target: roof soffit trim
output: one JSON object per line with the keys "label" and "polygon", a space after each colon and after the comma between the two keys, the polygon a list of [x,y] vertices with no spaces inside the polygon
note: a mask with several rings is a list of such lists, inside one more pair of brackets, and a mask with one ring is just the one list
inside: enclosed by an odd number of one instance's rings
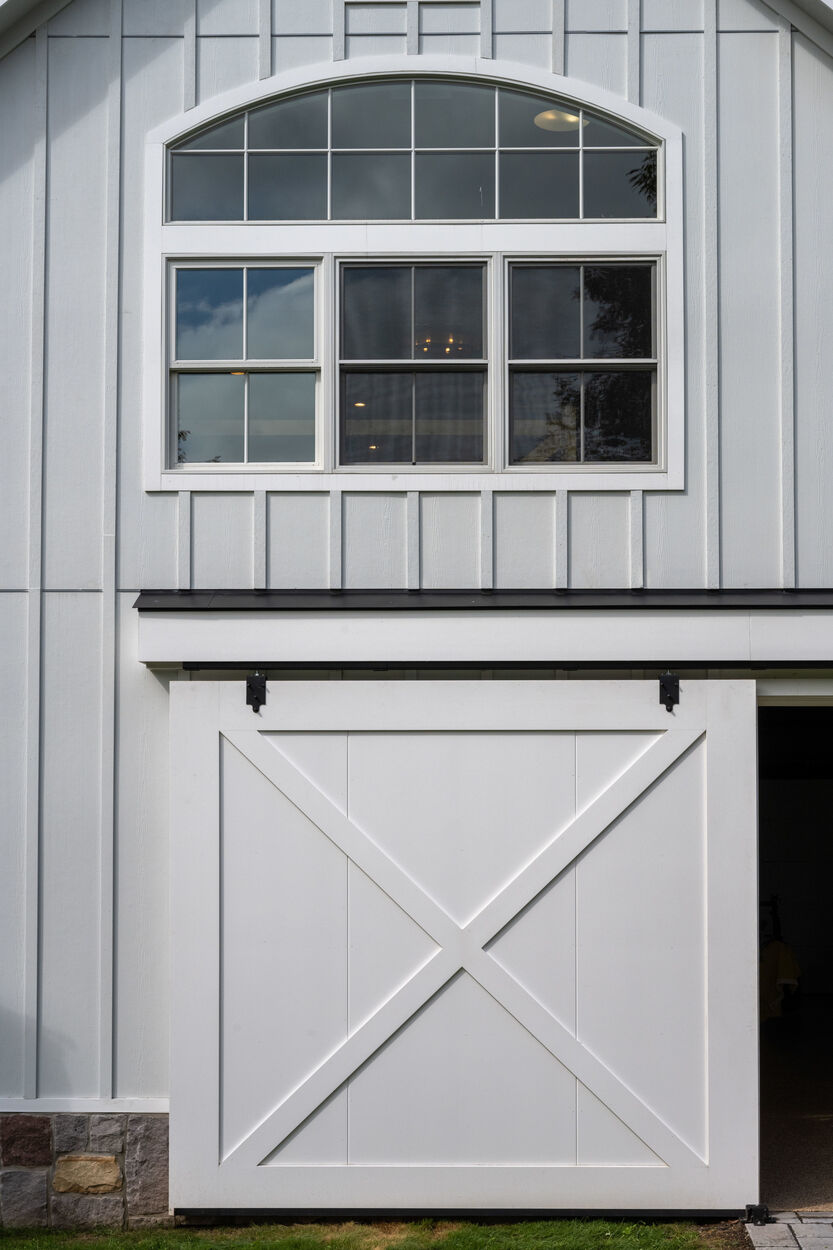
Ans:
{"label": "roof soffit trim", "polygon": [[0,0],[0,60],[12,51],[39,27],[50,20],[73,0]]}

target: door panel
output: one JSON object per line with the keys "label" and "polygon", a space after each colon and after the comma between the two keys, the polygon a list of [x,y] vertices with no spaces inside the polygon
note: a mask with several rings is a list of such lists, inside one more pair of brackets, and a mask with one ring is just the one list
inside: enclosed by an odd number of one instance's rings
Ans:
{"label": "door panel", "polygon": [[174,895],[175,899],[173,1067],[171,1111],[173,1200],[176,1207],[369,1209],[737,1209],[757,1197],[755,810],[754,682],[685,682],[672,715],[659,704],[656,682],[274,682],[259,715],[246,708],[242,683],[188,683],[172,686]]}

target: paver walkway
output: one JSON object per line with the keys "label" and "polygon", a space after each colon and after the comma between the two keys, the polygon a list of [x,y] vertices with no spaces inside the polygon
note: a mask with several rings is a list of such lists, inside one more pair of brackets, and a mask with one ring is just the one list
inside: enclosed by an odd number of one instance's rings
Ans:
{"label": "paver walkway", "polygon": [[833,1250],[833,1211],[812,1211],[802,1215],[793,1211],[771,1212],[772,1222],[758,1226],[751,1224],[744,1226],[756,1250]]}

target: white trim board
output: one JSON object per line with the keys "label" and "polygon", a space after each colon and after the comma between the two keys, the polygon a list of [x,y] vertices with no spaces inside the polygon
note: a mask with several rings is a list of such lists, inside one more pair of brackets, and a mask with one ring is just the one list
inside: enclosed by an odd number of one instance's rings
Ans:
{"label": "white trim board", "polygon": [[575,611],[499,610],[483,613],[461,611],[330,612],[145,612],[140,615],[138,659],[146,664],[227,663],[232,666],[255,662],[303,664],[324,663],[412,664],[416,662],[493,665],[497,663],[586,664],[614,662],[627,666],[643,663],[746,664],[833,662],[833,610],[780,611],[760,610],[640,611]]}

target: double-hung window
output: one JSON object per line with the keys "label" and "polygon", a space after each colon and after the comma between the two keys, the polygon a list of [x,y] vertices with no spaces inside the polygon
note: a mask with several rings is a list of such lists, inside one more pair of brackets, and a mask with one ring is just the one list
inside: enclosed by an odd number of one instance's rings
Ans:
{"label": "double-hung window", "polygon": [[[669,269],[666,243],[667,153],[663,142],[636,124],[547,93],[504,83],[408,76],[322,85],[251,105],[166,146],[165,237],[188,245],[165,250],[166,327],[164,473],[206,482],[233,473],[304,474],[396,475],[454,470],[455,475],[570,473],[599,485],[599,474],[667,473],[669,465]],[[672,312],[681,326],[680,281]],[[673,389],[682,394],[678,359]]]}

